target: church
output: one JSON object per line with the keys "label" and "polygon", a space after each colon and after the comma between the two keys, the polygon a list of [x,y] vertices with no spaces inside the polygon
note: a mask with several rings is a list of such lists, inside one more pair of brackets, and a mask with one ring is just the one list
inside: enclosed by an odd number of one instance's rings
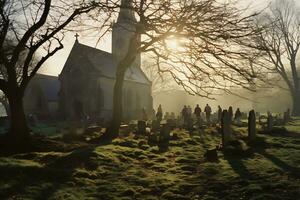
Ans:
{"label": "church", "polygon": [[[106,52],[80,43],[77,37],[65,64],[57,80],[59,87],[57,94],[58,99],[57,114],[65,119],[80,119],[87,115],[91,119],[97,120],[101,122],[106,122],[112,117],[113,99],[113,91],[115,80],[117,64],[125,55],[128,49],[129,41],[132,36],[134,29],[133,24],[137,22],[132,10],[126,8],[126,4],[128,4],[130,0],[122,0],[122,7],[120,10],[117,20],[113,25],[112,30],[112,53]],[[138,55],[132,66],[126,72],[123,89],[123,118],[128,120],[138,118],[143,108],[148,111],[152,111],[153,103],[151,92],[151,82],[144,73],[141,68],[141,55]],[[46,94],[50,91],[44,91]],[[29,86],[28,90],[32,90]]]}

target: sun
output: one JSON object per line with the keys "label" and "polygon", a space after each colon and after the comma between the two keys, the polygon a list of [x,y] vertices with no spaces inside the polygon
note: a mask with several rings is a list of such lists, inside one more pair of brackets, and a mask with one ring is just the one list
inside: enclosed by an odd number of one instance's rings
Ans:
{"label": "sun", "polygon": [[169,38],[165,40],[165,46],[167,49],[168,50],[174,52],[184,52],[185,50],[184,46],[185,40],[174,37],[170,38]]}
{"label": "sun", "polygon": [[179,45],[178,41],[174,38],[170,39],[167,39],[166,42],[165,40],[167,49],[174,51],[175,49],[175,51],[178,50],[179,46]]}
{"label": "sun", "polygon": [[174,38],[169,38],[165,40],[166,48],[171,51],[178,51],[180,49],[180,45],[178,39],[173,37]]}

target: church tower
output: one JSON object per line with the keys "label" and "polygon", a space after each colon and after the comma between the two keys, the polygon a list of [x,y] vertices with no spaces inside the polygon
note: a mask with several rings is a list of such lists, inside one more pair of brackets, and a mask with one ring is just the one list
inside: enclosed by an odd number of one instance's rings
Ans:
{"label": "church tower", "polygon": [[[113,24],[112,33],[112,53],[114,57],[117,61],[119,61],[124,58],[128,50],[130,40],[134,34],[135,30],[135,26],[137,22],[133,10],[128,7],[132,7],[132,0],[122,0],[121,2],[121,6],[118,18],[117,19],[116,23]],[[138,67],[138,69],[141,65],[141,55],[138,55],[133,65],[134,67]]]}

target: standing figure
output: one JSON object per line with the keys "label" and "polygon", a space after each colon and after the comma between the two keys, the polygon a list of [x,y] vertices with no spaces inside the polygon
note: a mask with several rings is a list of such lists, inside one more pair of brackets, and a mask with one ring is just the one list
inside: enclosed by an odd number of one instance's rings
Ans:
{"label": "standing figure", "polygon": [[228,110],[229,117],[230,123],[232,123],[233,115],[233,109],[231,105]]}
{"label": "standing figure", "polygon": [[239,108],[236,109],[238,110],[236,110],[234,118],[238,125],[239,124],[241,123],[241,121],[242,114]]}
{"label": "standing figure", "polygon": [[212,110],[210,106],[207,104],[206,105],[205,109],[204,112],[205,110],[207,124],[210,124],[210,118]]}
{"label": "standing figure", "polygon": [[200,109],[199,105],[198,103],[194,110],[194,115],[195,113],[197,119],[197,123],[200,127],[201,121],[201,107]]}
{"label": "standing figure", "polygon": [[222,109],[220,105],[218,107],[218,123],[220,124],[221,123],[222,115]]}
{"label": "standing figure", "polygon": [[161,104],[160,104],[157,111],[156,116],[157,120],[160,122],[162,119],[163,113]]}
{"label": "standing figure", "polygon": [[188,110],[186,105],[185,104],[181,112],[184,122],[184,126],[186,126],[188,119],[187,120],[188,116]]}
{"label": "standing figure", "polygon": [[192,117],[192,109],[189,105],[187,108],[187,114],[189,115],[187,115],[189,119]]}

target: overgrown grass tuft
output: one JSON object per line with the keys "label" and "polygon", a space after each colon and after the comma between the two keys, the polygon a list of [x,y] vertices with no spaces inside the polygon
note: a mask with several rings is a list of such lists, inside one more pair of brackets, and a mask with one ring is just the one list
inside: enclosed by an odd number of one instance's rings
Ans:
{"label": "overgrown grass tuft", "polygon": [[160,152],[157,146],[148,146],[146,137],[135,137],[131,134],[127,137],[116,139],[109,144],[99,146],[95,145],[84,146],[68,152],[52,151],[40,153],[36,152],[0,158],[0,199],[88,199],[115,200],[138,199],[149,200],[160,199],[164,200],[207,199],[253,199],[298,199],[300,195],[300,120],[289,123],[284,129],[279,129],[267,134],[258,134],[257,142],[249,144],[247,140],[247,131],[245,127],[234,127],[235,139],[231,147],[224,152],[218,151],[219,162],[213,163],[206,162],[203,156],[207,149],[213,148],[219,145],[221,137],[215,128],[210,128],[205,131],[196,131],[191,134],[182,130],[174,130],[180,139],[170,142],[169,150],[165,152]]}

